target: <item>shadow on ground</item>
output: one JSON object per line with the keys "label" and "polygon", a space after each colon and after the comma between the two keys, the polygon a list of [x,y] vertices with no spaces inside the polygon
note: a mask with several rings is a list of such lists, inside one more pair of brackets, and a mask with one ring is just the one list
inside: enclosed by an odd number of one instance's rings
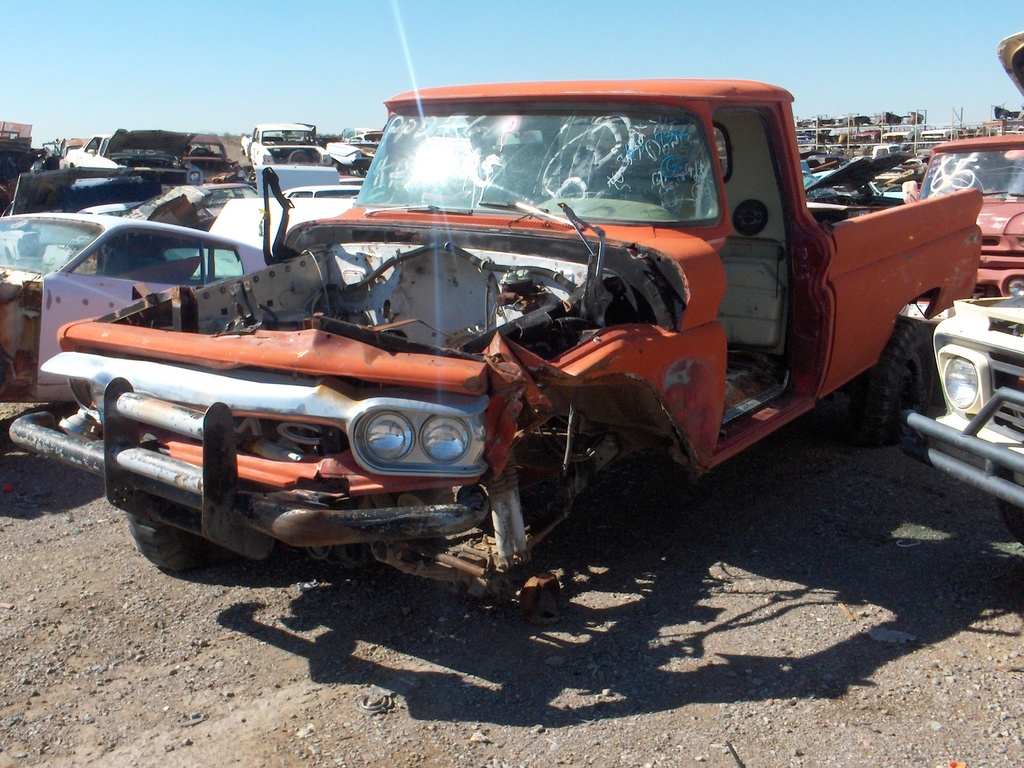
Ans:
{"label": "shadow on ground", "polygon": [[[379,567],[351,572],[287,556],[258,566],[244,563],[196,573],[191,580],[214,583],[255,581],[265,587],[306,582],[284,616],[272,616],[260,602],[237,603],[219,614],[219,624],[308,659],[310,679],[321,684],[383,685],[406,695],[410,716],[420,719],[558,726],[578,721],[670,710],[691,703],[840,696],[855,686],[871,686],[870,677],[890,660],[963,632],[978,632],[979,620],[1022,609],[1024,560],[999,521],[993,501],[904,456],[895,448],[860,450],[847,447],[836,438],[837,414],[825,405],[692,485],[668,462],[644,456],[619,467],[580,498],[570,519],[537,551],[528,573],[556,568],[563,577],[563,616],[557,625],[541,628],[526,623],[513,603],[490,605],[461,597],[438,585]],[[815,611],[837,612],[845,606],[872,606],[879,626],[917,636],[912,644],[879,643],[857,630],[818,644],[794,636]],[[748,628],[757,629],[729,651],[721,638]]]}

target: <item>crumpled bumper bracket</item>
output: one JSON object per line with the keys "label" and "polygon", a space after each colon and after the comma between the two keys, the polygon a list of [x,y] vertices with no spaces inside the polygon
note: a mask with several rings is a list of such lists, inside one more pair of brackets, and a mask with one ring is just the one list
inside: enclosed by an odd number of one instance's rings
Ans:
{"label": "crumpled bumper bracket", "polygon": [[[1024,408],[1024,392],[1004,387],[996,390],[990,399],[961,431],[923,415],[910,411],[903,412],[902,420],[914,433],[905,434],[901,441],[901,449],[910,456],[934,467],[1007,503],[1024,507],[1024,488],[1014,478],[1018,476],[1024,477],[1024,455],[1007,445],[994,444],[977,436],[1004,404],[1009,403]],[[977,458],[981,467],[952,453],[963,453]]]}
{"label": "crumpled bumper bracket", "polygon": [[[488,512],[487,496],[479,486],[462,487],[454,503],[433,505],[364,509],[312,508],[266,497],[237,492],[237,462],[232,411],[220,402],[203,411],[133,392],[128,381],[116,378],[107,385],[104,395],[104,438],[102,443],[56,430],[53,416],[47,413],[26,414],[13,421],[9,432],[14,442],[33,451],[104,477],[108,501],[122,509],[131,507],[136,491],[158,496],[200,514],[165,514],[153,509],[153,519],[198,533],[226,548],[257,560],[269,554],[275,539],[296,547],[325,546],[365,542],[384,542],[436,537],[463,532],[477,525]],[[202,441],[204,466],[198,467],[145,447],[140,441],[140,424],[155,426]]]}

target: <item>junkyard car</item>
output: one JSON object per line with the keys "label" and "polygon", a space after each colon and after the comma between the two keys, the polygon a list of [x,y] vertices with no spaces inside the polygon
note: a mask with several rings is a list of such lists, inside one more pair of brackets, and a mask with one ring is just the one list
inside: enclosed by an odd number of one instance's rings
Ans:
{"label": "junkyard car", "polygon": [[[138,202],[102,205],[82,209],[82,213],[103,213],[131,218],[159,221],[205,230],[209,229],[226,204],[232,200],[257,198],[258,194],[252,186],[241,182],[181,186],[173,187],[150,199]],[[176,205],[177,198],[184,198],[186,205]]]}
{"label": "junkyard car", "polygon": [[[68,153],[61,164],[68,168],[130,168],[137,173],[165,185],[197,184],[205,182],[207,173],[202,164],[214,159],[214,173],[223,173],[222,162],[205,154],[211,145],[208,140],[197,140],[200,134],[155,130],[131,130],[119,129],[111,135],[99,134],[93,137],[80,149]],[[203,153],[194,159],[189,156],[189,150],[197,147]]]}
{"label": "junkyard car", "polygon": [[315,126],[301,123],[269,123],[256,125],[251,135],[243,136],[241,140],[241,148],[244,155],[252,166],[282,164],[329,164],[330,160],[321,146],[317,143]]}
{"label": "junkyard car", "polygon": [[982,233],[982,256],[975,293],[976,297],[1024,296],[1024,134],[1007,134],[999,136],[956,140],[936,146],[922,182],[920,198],[924,199],[971,187],[981,190],[984,196],[984,204],[978,220]]}
{"label": "junkyard car", "polygon": [[105,151],[111,135],[106,133],[93,135],[76,146],[72,145],[66,145],[60,163],[60,168],[94,167],[109,168],[117,165],[104,157]]}
{"label": "junkyard car", "polygon": [[242,182],[243,175],[237,162],[229,159],[226,148],[221,140],[216,136],[205,134],[195,134],[187,145],[183,161],[192,167],[199,169],[202,173],[205,182]]}
{"label": "junkyard car", "polygon": [[[383,140],[353,208],[337,218],[297,224],[273,249],[273,263],[262,271],[206,289],[176,288],[96,322],[72,323],[61,330],[62,353],[44,367],[71,379],[82,409],[61,431],[44,415],[24,415],[11,426],[12,440],[105,477],[108,499],[123,510],[144,556],[165,569],[191,568],[226,550],[262,559],[280,542],[345,565],[370,557],[418,575],[456,582],[473,591],[503,591],[512,572],[570,511],[574,496],[608,464],[641,450],[664,452],[694,476],[707,471],[811,409],[818,399],[846,386],[852,392],[851,438],[870,445],[896,439],[899,407],[922,407],[927,326],[900,316],[905,305],[927,294],[931,313],[970,293],[978,263],[977,191],[819,224],[806,203],[788,91],[747,81],[663,81],[527,83],[427,90],[393,97]],[[551,481],[550,505],[523,505],[519,489],[544,478]]]}
{"label": "junkyard car", "polygon": [[908,412],[903,415],[908,427],[902,446],[907,453],[998,498],[1005,522],[1017,540],[1024,543],[1024,388],[1024,298],[979,299],[956,302],[953,316],[940,322],[935,331],[935,353],[946,405],[946,413],[934,419],[922,414]]}
{"label": "junkyard car", "polygon": [[68,321],[106,314],[127,305],[138,295],[136,285],[143,284],[154,290],[176,285],[202,285],[220,278],[235,277],[266,266],[260,249],[202,232],[169,225],[99,215],[41,214],[0,218],[0,401],[58,401],[71,399],[66,378],[39,373],[39,364],[58,352],[57,329]]}
{"label": "junkyard car", "polygon": [[805,187],[808,200],[817,203],[843,205],[851,213],[857,210],[868,211],[883,207],[899,206],[904,201],[902,194],[888,194],[875,182],[879,175],[888,171],[899,164],[909,156],[904,154],[894,154],[874,158],[862,157],[856,158],[839,168],[819,175]]}
{"label": "junkyard car", "polygon": [[341,140],[325,143],[325,150],[337,167],[343,172],[349,174],[364,175],[371,163],[382,136],[382,131],[367,130],[348,134]]}

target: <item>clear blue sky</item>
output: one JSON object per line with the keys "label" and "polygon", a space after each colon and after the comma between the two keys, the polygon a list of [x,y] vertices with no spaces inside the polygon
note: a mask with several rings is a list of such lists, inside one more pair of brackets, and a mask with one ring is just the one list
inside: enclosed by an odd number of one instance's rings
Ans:
{"label": "clear blue sky", "polygon": [[956,109],[968,123],[990,119],[993,104],[1020,110],[1023,100],[998,63],[994,49],[1001,38],[1024,29],[1023,0],[902,0],[846,2],[731,0],[702,3],[673,0],[652,3],[598,0],[377,0],[235,1],[149,0],[80,3],[76,0],[0,0],[4,71],[0,87],[0,119],[32,124],[34,143],[125,128],[242,133],[258,122],[311,121],[327,134],[349,127],[380,127],[385,119],[384,98],[413,88],[461,83],[602,78],[724,77],[765,81],[782,86],[794,93],[796,116],[925,112],[930,123],[948,123]]}

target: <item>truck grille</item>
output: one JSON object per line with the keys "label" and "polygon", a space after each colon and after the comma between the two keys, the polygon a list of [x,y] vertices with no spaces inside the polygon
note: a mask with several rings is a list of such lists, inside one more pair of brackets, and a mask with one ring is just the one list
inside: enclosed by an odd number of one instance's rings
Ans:
{"label": "truck grille", "polygon": [[[1018,390],[1022,390],[1021,382],[1024,377],[1024,367],[1020,363],[1020,359],[996,350],[989,350],[989,355],[993,379],[992,384],[993,390],[1004,387]],[[998,427],[1000,431],[1012,436],[1016,439],[1024,440],[1024,408],[1012,403],[1004,402],[993,418],[992,425]]]}

